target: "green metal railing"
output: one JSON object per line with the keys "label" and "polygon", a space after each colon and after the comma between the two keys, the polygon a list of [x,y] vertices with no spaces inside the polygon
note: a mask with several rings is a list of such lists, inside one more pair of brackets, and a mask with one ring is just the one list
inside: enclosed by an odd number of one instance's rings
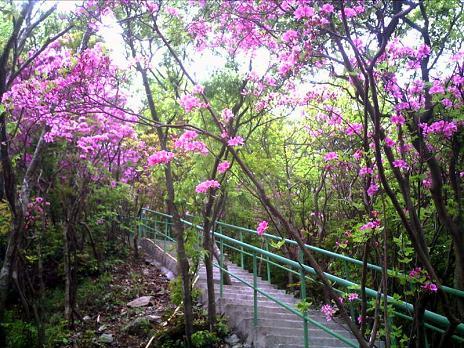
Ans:
{"label": "green metal railing", "polygon": [[[267,280],[271,282],[271,266],[277,267],[300,277],[300,294],[302,299],[306,299],[306,279],[315,280],[309,276],[317,274],[313,268],[304,264],[302,251],[299,252],[299,263],[268,251],[268,240],[282,241],[279,237],[266,233],[260,237],[264,242],[265,250],[244,242],[244,234],[257,236],[257,232],[253,230],[218,221],[217,225],[219,231],[213,234],[220,246],[222,256],[224,247],[239,253],[241,268],[245,266],[245,256],[251,257],[252,261],[254,280],[257,276],[257,259],[266,263]],[[228,273],[232,277],[252,288],[255,294],[254,323],[257,324],[257,297],[258,293],[270,299],[300,317],[304,322],[305,347],[309,347],[308,330],[308,323],[312,324],[351,346],[358,346],[345,337],[339,335],[320,323],[308,317],[307,313],[303,313],[274,298],[257,287],[257,283],[250,284],[237,276],[225,270],[222,258],[220,264],[214,266],[220,268],[220,296],[223,297],[223,272]],[[166,241],[174,241],[170,233],[171,216],[144,208],[141,218],[141,223],[139,227],[139,235],[146,236],[146,231],[151,232],[151,237],[157,239],[158,234],[162,241],[166,252]],[[424,315],[426,328],[436,332],[443,333],[450,324],[447,318],[434,312],[426,311]],[[395,306],[394,315],[407,320],[412,320],[413,305],[387,295],[387,301]],[[362,266],[362,261],[342,255],[320,248],[309,245],[304,246],[312,251],[346,263]],[[346,288],[360,286],[351,281],[326,272],[325,276],[336,285]],[[453,339],[459,342],[464,342],[464,324],[459,324]],[[442,287],[445,292],[453,296],[464,297],[464,291],[448,287]],[[223,234],[224,228],[237,231],[240,235],[238,240]],[[365,288],[366,295],[372,298],[377,298],[379,294],[375,289]],[[180,220],[186,225],[202,231],[202,227],[186,220]],[[368,263],[367,268],[377,272],[382,272],[382,267]],[[285,243],[292,245],[298,245],[294,240],[284,239]],[[154,228],[146,223],[150,220],[154,222]],[[147,219],[146,213],[152,215],[154,219]],[[159,230],[158,225],[163,225],[164,231]],[[341,294],[345,292],[341,290],[334,289]],[[354,312],[351,306],[351,314],[354,318]]]}

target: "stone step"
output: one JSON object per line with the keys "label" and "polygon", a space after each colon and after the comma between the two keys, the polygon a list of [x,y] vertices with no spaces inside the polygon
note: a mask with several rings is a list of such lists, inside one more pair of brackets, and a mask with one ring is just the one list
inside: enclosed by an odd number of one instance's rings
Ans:
{"label": "stone step", "polygon": [[[264,306],[260,307],[258,305],[258,319],[272,320],[278,322],[286,320],[297,322],[301,322],[301,327],[302,327],[303,319],[282,307],[278,308],[273,307],[269,308]],[[242,305],[226,303],[223,308],[224,312],[228,317],[237,322],[253,317],[253,308],[246,305]],[[341,331],[347,331],[346,327],[341,323],[333,320],[328,322],[319,312],[314,314],[308,314],[311,319],[331,329],[337,329]],[[309,323],[309,327],[317,327],[313,324]]]}
{"label": "stone step", "polygon": [[[280,330],[265,328],[267,329],[261,330],[257,330],[254,339],[255,348],[278,347],[278,346],[285,347],[293,346],[295,345],[304,347],[304,338],[302,334],[298,336],[290,335],[286,335],[282,334]],[[312,347],[324,348],[335,347],[340,348],[351,347],[342,341],[335,338],[317,337],[309,337],[309,346]],[[355,343],[354,339],[352,343]]]}
{"label": "stone step", "polygon": [[[272,319],[262,318],[258,318],[257,326],[264,326],[269,327],[276,326],[283,328],[297,328],[303,330],[304,324],[303,320],[284,320],[282,319],[277,321]],[[319,323],[340,335],[349,338],[353,338],[350,332],[346,330],[338,324],[332,325],[328,324],[331,322],[325,323]],[[322,329],[308,322],[308,330],[312,336],[320,336],[318,335],[314,335],[315,332],[320,332],[323,334],[321,336],[333,337]],[[240,320],[240,322],[247,326],[253,326],[253,317],[248,317]]]}
{"label": "stone step", "polygon": [[[228,319],[230,326],[235,328],[240,335],[247,340],[247,343],[255,348],[304,348],[304,323],[301,317],[260,293],[257,294],[258,306],[258,320],[256,328],[253,319],[254,297],[254,290],[243,282],[231,276],[232,285],[223,285],[223,298],[219,298],[220,269],[213,267],[213,274],[217,307],[217,311],[225,315]],[[313,324],[308,323],[308,330],[310,347],[331,348],[349,347],[348,345]],[[296,310],[296,305],[300,300],[266,280],[266,274],[256,277],[258,289]],[[313,320],[342,336],[351,340],[353,337],[344,324],[337,318],[331,321],[327,322],[324,315],[318,310],[310,310],[307,315]],[[247,270],[241,268],[227,260],[228,271],[250,284],[253,284],[253,274]],[[196,285],[202,293],[201,300],[207,306],[206,268],[203,266],[198,269],[198,280]]]}

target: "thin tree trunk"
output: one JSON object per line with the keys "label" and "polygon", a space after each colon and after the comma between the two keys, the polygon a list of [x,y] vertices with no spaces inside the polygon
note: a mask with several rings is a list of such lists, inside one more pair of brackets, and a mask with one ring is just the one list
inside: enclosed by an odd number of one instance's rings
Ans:
{"label": "thin tree trunk", "polygon": [[204,260],[206,270],[207,282],[208,306],[208,322],[210,331],[213,331],[216,323],[216,306],[214,284],[213,261],[213,250],[211,234],[209,230],[203,230],[203,248],[207,251],[205,255]]}

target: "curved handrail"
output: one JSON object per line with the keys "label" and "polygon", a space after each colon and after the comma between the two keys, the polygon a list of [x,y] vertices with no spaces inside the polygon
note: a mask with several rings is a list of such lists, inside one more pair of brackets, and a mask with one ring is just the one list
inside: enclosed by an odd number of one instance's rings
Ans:
{"label": "curved handrail", "polygon": [[[307,273],[316,274],[315,270],[311,267],[292,260],[246,243],[237,240],[228,236],[215,232],[214,233],[215,237],[222,239],[261,254],[298,269],[302,267]],[[450,325],[449,321],[446,317],[431,311],[426,310],[424,314],[425,319],[429,320],[443,327],[447,327]],[[413,312],[414,306],[407,302],[399,300],[387,295],[387,302],[391,303],[396,307],[400,308],[409,313]],[[335,283],[345,287],[360,286],[352,281],[347,280],[326,272],[323,273],[327,278]],[[379,294],[384,297],[384,294],[370,288],[365,288],[366,295],[375,299]],[[337,254],[326,250],[308,245],[308,247],[324,250],[325,252],[336,255],[338,257],[342,256],[347,261],[353,261],[362,262],[359,260],[353,259],[346,256]],[[202,226],[193,223],[181,218],[181,222],[199,230],[203,230]],[[251,232],[257,235],[257,232],[249,229],[227,224],[221,222],[220,224],[234,227],[245,232]],[[170,215],[158,212],[148,209],[143,210],[168,218],[173,218]],[[459,324],[456,330],[460,335],[464,335],[464,324]],[[269,234],[264,234],[264,235],[276,240],[281,240],[280,238]],[[452,288],[448,288],[459,292],[464,294],[462,291]],[[291,240],[287,240],[293,244],[297,242]],[[436,331],[440,330],[438,327]],[[433,330],[435,327],[431,327]]]}

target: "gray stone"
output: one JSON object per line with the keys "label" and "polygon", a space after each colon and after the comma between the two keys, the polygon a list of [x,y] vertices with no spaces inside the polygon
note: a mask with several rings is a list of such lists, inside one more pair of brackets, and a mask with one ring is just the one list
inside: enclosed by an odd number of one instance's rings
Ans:
{"label": "gray stone", "polygon": [[128,303],[127,304],[128,307],[134,308],[147,306],[150,304],[152,297],[153,296],[142,296]]}
{"label": "gray stone", "polygon": [[99,342],[107,344],[111,344],[113,341],[114,340],[112,334],[103,333],[99,338]]}
{"label": "gray stone", "polygon": [[107,326],[107,325],[104,324],[100,326],[97,331],[100,332],[102,332],[106,330]]}
{"label": "gray stone", "polygon": [[140,317],[136,318],[130,322],[125,326],[124,325],[123,331],[126,332],[131,335],[139,336],[143,337],[147,335],[151,329],[150,321],[145,317]]}
{"label": "gray stone", "polygon": [[225,342],[230,345],[233,346],[241,342],[240,341],[239,337],[235,334],[233,334],[225,338]]}
{"label": "gray stone", "polygon": [[91,317],[87,315],[83,317],[83,321],[87,321],[91,320]]}
{"label": "gray stone", "polygon": [[147,315],[145,318],[149,321],[153,323],[160,323],[162,317],[158,315]]}

